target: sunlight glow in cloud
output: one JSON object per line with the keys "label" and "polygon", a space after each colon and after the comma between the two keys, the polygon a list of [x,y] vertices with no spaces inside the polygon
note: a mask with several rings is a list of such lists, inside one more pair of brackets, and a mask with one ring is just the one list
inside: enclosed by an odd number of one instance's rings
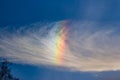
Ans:
{"label": "sunlight glow in cloud", "polygon": [[58,22],[54,22],[49,24],[43,25],[40,23],[38,23],[18,28],[12,27],[5,28],[0,30],[0,57],[5,58],[13,62],[20,63],[35,65],[39,66],[40,65],[44,65],[48,66],[48,65],[52,66],[65,67],[71,70],[86,71],[103,71],[120,70],[120,63],[119,65],[120,59],[120,35],[118,31],[116,30],[120,29],[117,27],[118,29],[114,28],[110,28],[109,25],[105,24],[106,25],[102,25],[98,24],[100,23],[83,21],[79,22],[64,21],[60,21]]}

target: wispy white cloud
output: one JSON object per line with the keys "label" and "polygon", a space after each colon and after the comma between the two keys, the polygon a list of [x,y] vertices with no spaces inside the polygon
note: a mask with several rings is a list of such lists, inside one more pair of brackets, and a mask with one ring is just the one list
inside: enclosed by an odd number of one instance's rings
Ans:
{"label": "wispy white cloud", "polygon": [[62,57],[62,63],[59,65],[55,63],[55,56],[56,38],[61,25],[61,27],[66,26],[62,23],[64,23],[64,21],[59,21],[61,22],[55,22],[50,24],[42,25],[39,23],[26,26],[16,29],[13,30],[13,33],[8,33],[12,30],[8,29],[3,29],[0,35],[0,57],[4,57],[11,61],[19,63],[29,64],[38,65],[42,65],[59,66],[66,67],[72,70],[85,71],[103,71],[116,70],[120,70],[120,64],[119,66],[120,58],[120,35],[114,27],[107,27],[110,25],[102,25],[98,23],[94,22],[68,22],[67,27],[65,31],[63,32],[68,31],[68,32],[66,36],[67,40],[66,41],[66,46],[64,50],[65,50]]}

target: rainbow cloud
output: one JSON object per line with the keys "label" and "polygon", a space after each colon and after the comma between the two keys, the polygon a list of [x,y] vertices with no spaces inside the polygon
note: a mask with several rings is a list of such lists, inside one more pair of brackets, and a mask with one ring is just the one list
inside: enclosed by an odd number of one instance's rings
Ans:
{"label": "rainbow cloud", "polygon": [[[27,26],[19,27],[21,28],[13,27],[6,27],[0,30],[0,57],[5,58],[6,58],[11,61],[17,63],[27,64],[39,66],[39,65],[52,66],[59,67],[63,67],[67,68],[71,70],[84,71],[103,71],[120,70],[120,64],[119,66],[120,58],[120,33],[118,32],[120,28],[119,29],[119,24],[111,24],[111,25],[94,22],[80,21],[82,22],[62,21],[58,21],[60,22],[55,22],[48,24],[42,25],[44,24],[38,23],[32,24]],[[109,26],[114,26],[114,29],[113,27]]]}
{"label": "rainbow cloud", "polygon": [[58,35],[57,34],[56,38],[55,42],[56,40],[55,51],[55,57],[54,55],[55,59],[55,63],[59,65],[60,64],[62,64],[62,58],[64,55],[65,54],[66,42],[65,43],[67,36],[67,27],[66,29],[67,25],[66,26],[67,22],[66,21],[64,22],[59,26],[62,27],[57,33]]}

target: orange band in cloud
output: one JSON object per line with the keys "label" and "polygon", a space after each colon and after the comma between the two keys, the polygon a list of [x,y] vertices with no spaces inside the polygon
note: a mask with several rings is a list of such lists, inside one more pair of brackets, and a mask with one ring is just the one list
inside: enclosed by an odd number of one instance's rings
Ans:
{"label": "orange band in cloud", "polygon": [[58,34],[56,39],[56,43],[55,56],[54,55],[55,59],[55,64],[60,65],[62,64],[63,57],[65,53],[66,44],[65,40],[66,41],[67,36],[66,36],[68,31],[67,30],[67,21],[66,21],[61,24],[63,25],[60,25],[61,29],[59,30],[57,34]]}

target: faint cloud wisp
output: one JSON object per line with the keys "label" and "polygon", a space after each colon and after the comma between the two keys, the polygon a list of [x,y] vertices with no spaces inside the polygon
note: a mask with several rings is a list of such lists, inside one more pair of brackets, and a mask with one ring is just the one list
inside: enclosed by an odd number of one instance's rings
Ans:
{"label": "faint cloud wisp", "polygon": [[[65,67],[71,70],[84,71],[105,71],[120,70],[120,64],[119,66],[120,58],[120,35],[118,31],[116,30],[120,29],[117,27],[120,25],[115,25],[117,26],[116,28],[108,27],[109,26],[108,24],[100,25],[99,23],[95,22],[79,21],[81,22],[73,22],[67,21],[66,25],[64,25],[65,21],[57,21],[59,22],[54,22],[49,24],[43,25],[40,24],[42,23],[38,23],[18,28],[14,28],[10,27],[2,29],[1,28],[0,37],[0,57],[4,57],[13,62],[20,63],[35,65],[40,66],[38,65],[42,65],[49,66],[47,65],[54,66],[58,66]],[[54,55],[60,55],[61,63],[62,64],[58,64],[53,61],[59,59]],[[58,41],[58,40],[62,40],[58,42],[62,45],[55,46]],[[64,35],[64,40],[60,37]],[[64,49],[64,51],[61,56],[61,52]],[[61,49],[55,48],[59,46],[60,48]],[[66,27],[63,31],[64,26],[67,26]],[[62,43],[65,42],[64,44],[65,48]],[[66,32],[67,30],[67,34],[66,36]],[[58,49],[58,51],[55,50]]]}

